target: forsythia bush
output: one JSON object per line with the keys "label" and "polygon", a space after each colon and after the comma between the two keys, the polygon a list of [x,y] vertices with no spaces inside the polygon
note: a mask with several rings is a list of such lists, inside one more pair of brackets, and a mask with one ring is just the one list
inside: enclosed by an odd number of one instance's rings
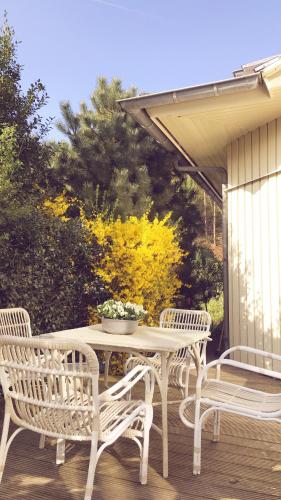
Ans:
{"label": "forsythia bush", "polygon": [[107,283],[109,291],[114,299],[134,302],[143,305],[149,314],[149,322],[157,324],[161,310],[174,304],[174,300],[181,285],[177,272],[183,253],[178,243],[176,226],[171,224],[169,214],[162,221],[155,217],[153,221],[149,221],[148,216],[144,214],[141,218],[129,217],[124,222],[120,219],[114,220],[104,220],[102,215],[91,221],[84,221],[85,225],[92,234],[94,234],[104,251],[104,256],[101,261],[100,267],[97,271],[103,282]]}
{"label": "forsythia bush", "polygon": [[65,221],[67,221],[69,218],[65,216],[65,214],[70,205],[70,203],[66,198],[64,193],[62,193],[62,194],[58,196],[53,200],[45,200],[44,205],[45,209],[49,212]]}

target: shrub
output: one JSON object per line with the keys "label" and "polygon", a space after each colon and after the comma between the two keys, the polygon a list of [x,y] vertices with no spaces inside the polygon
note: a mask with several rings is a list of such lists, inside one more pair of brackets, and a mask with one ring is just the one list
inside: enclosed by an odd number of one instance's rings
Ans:
{"label": "shrub", "polygon": [[0,220],[0,307],[12,307],[21,306],[27,309],[31,316],[33,330],[34,334],[80,326],[87,323],[89,305],[94,305],[107,298],[102,282],[100,277],[93,273],[94,264],[100,257],[100,248],[98,244],[85,238],[85,231],[78,220],[64,221],[33,207],[18,208],[14,211],[10,211],[8,220]]}
{"label": "shrub", "polygon": [[221,293],[218,297],[212,298],[209,301],[207,305],[207,310],[211,316],[212,320],[212,331],[215,333],[221,328],[224,316],[224,300],[223,293]]}
{"label": "shrub", "polygon": [[183,254],[177,239],[177,228],[169,222],[169,216],[160,221],[156,216],[151,222],[145,214],[142,218],[128,217],[124,222],[119,218],[115,220],[104,220],[101,216],[85,223],[91,233],[95,235],[104,252],[97,273],[107,285],[107,289],[114,299],[142,304],[149,313],[149,321],[158,323],[160,313],[162,309],[174,305],[177,293],[181,286],[181,282],[178,276],[178,270]]}
{"label": "shrub", "polygon": [[222,293],[223,287],[223,263],[214,254],[211,248],[202,244],[197,244],[194,249],[190,262],[191,269],[189,277],[189,292],[191,299],[192,307],[197,308],[202,302],[207,309],[207,305],[211,298],[217,298]]}

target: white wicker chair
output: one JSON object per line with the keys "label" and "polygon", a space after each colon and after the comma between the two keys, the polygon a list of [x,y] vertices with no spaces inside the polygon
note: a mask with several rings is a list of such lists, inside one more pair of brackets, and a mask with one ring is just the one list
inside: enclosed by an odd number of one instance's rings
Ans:
{"label": "white wicker chair", "polygon": [[[201,466],[201,433],[204,422],[211,414],[214,414],[214,431],[213,440],[218,442],[220,430],[220,413],[225,412],[265,421],[281,422],[281,393],[268,393],[227,382],[221,379],[221,366],[230,366],[269,376],[281,380],[281,373],[247,364],[230,359],[226,359],[226,357],[236,351],[244,351],[267,358],[272,360],[281,361],[281,356],[265,352],[261,350],[243,346],[237,346],[229,349],[222,354],[219,359],[211,362],[202,369],[198,378],[196,388],[196,393],[182,401],[179,411],[181,420],[186,425],[194,430],[194,449],[193,474],[200,474]],[[208,370],[216,366],[216,378],[208,378]]]}
{"label": "white wicker chair", "polygon": [[[201,331],[209,331],[211,324],[211,318],[208,312],[201,310],[190,310],[167,308],[162,311],[160,317],[160,327],[177,330],[181,333],[185,332],[189,333]],[[183,397],[188,396],[188,388],[189,374],[191,369],[196,369],[187,347],[178,351],[175,355],[170,365],[169,372],[169,386],[177,388],[181,390]],[[136,356],[131,356],[127,361],[125,367],[125,372],[138,365],[145,365],[145,361]],[[206,365],[206,349],[207,341],[200,342],[200,359],[202,367]],[[150,364],[151,362],[155,368],[160,371],[161,367],[161,359],[159,353],[149,357]]]}
{"label": "white wicker chair", "polygon": [[25,309],[18,307],[20,308],[12,308],[0,309],[0,335],[10,335],[20,337],[32,337],[31,329],[31,325],[30,318],[28,313]]}
{"label": "white wicker chair", "polygon": [[[141,484],[146,484],[147,480],[149,433],[153,417],[152,400],[154,381],[152,370],[147,367],[137,367],[110,389],[98,395],[98,362],[94,351],[87,344],[67,342],[51,342],[47,340],[21,339],[7,336],[0,339],[0,375],[5,397],[5,414],[0,449],[0,482],[4,469],[8,450],[12,442],[19,432],[26,429],[58,439],[91,442],[91,448],[86,489],[84,500],[91,500],[96,464],[103,450],[121,436],[130,438],[138,444],[141,454],[140,478]],[[122,398],[141,378],[145,378],[145,401],[128,401]],[[10,419],[18,426],[8,439]]]}
{"label": "white wicker chair", "polygon": [[[27,311],[24,308],[18,307],[16,308],[10,308],[0,309],[0,336],[13,336],[21,338],[32,338],[31,324],[30,317]],[[57,456],[56,461],[58,465],[62,462],[61,457],[63,450],[60,445],[60,442],[58,442],[57,449]],[[43,448],[45,441],[45,436],[41,435],[39,443],[39,448]]]}

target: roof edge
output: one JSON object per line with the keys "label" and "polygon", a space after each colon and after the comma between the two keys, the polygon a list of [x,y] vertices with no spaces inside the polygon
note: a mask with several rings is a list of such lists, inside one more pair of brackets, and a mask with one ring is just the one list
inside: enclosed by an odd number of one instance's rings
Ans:
{"label": "roof edge", "polygon": [[179,89],[137,96],[132,98],[122,99],[117,101],[123,110],[130,112],[144,108],[148,108],[155,106],[186,102],[190,100],[202,99],[210,97],[217,97],[221,95],[236,93],[236,92],[249,91],[256,89],[261,81],[261,75],[259,74],[253,73],[225,80],[194,86]]}
{"label": "roof edge", "polygon": [[252,91],[256,89],[259,85],[263,85],[262,73],[260,72],[230,78],[226,80],[222,80],[215,82],[168,91],[138,96],[117,101],[122,110],[132,115],[139,124],[167,150],[176,153],[185,164],[198,168],[198,172],[188,174],[216,201],[222,206],[222,196],[213,185],[191,158],[187,158],[151,119],[147,110],[152,107],[170,104],[180,103],[224,95],[228,95],[236,93]]}

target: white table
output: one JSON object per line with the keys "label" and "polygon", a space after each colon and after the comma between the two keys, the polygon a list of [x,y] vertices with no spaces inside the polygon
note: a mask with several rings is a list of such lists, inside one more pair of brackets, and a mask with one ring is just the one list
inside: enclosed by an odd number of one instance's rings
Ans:
{"label": "white table", "polygon": [[[199,342],[207,338],[211,332],[181,333],[175,329],[140,326],[132,335],[114,335],[103,332],[101,324],[90,326],[56,332],[40,335],[41,338],[63,339],[64,338],[82,341],[90,345],[97,350],[102,350],[108,352],[122,352],[135,353],[147,362],[153,368],[155,375],[161,394],[162,416],[162,429],[157,428],[162,437],[163,467],[163,476],[168,477],[168,419],[167,410],[168,382],[169,366],[175,352],[182,348],[188,347],[191,355],[193,357],[198,374],[200,367],[200,349]],[[152,353],[156,352],[160,354],[161,358],[161,374],[157,371],[145,356],[145,353]]]}

